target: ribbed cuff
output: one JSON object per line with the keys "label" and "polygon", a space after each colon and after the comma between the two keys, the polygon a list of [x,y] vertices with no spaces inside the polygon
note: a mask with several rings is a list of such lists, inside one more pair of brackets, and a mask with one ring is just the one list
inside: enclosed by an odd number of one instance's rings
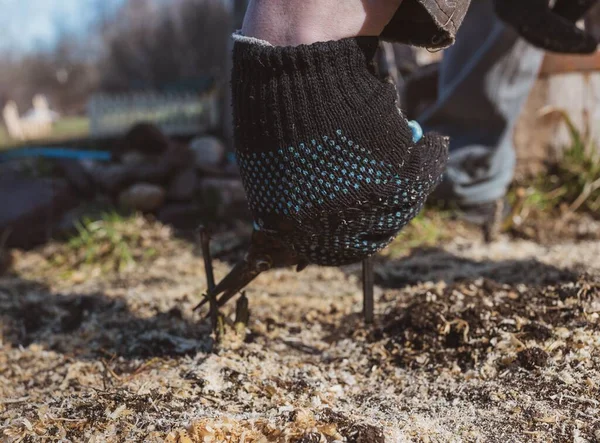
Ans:
{"label": "ribbed cuff", "polygon": [[377,37],[358,37],[291,47],[273,46],[261,40],[236,37],[234,47],[234,65],[232,79],[234,118],[246,146],[269,136],[279,144],[304,140],[306,136],[320,134],[324,127],[330,131],[340,129],[340,124],[363,119],[362,125],[377,125],[383,116],[393,110],[396,96],[393,86],[380,80],[375,74],[373,60],[379,41]]}
{"label": "ribbed cuff", "polygon": [[317,42],[309,45],[287,46],[274,46],[267,41],[251,37],[244,36],[238,32],[233,35],[234,43],[235,62],[253,68],[251,69],[294,71],[301,70],[325,70],[347,68],[362,69],[373,61],[379,42],[378,37],[355,37],[335,41]]}

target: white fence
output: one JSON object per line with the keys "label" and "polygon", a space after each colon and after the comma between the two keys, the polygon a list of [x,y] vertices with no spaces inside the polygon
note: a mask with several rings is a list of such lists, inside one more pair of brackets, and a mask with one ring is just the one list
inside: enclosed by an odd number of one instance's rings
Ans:
{"label": "white fence", "polygon": [[115,95],[108,95],[98,94],[93,96],[88,103],[88,115],[90,119],[90,137],[95,138],[118,136],[124,133],[133,125],[140,122],[151,122],[155,124],[167,135],[189,135],[201,133],[214,128],[219,124],[220,113],[219,95],[217,89],[201,95],[194,93],[156,93],[152,92]]}

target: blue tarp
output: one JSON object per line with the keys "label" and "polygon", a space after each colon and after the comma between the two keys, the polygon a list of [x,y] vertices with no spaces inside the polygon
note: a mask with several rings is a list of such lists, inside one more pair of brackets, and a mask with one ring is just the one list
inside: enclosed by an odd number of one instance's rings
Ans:
{"label": "blue tarp", "polygon": [[77,159],[82,160],[86,159],[104,161],[110,161],[112,157],[111,153],[107,151],[85,150],[67,148],[53,147],[26,147],[0,152],[0,162],[21,158],[41,157],[48,158],[71,159]]}

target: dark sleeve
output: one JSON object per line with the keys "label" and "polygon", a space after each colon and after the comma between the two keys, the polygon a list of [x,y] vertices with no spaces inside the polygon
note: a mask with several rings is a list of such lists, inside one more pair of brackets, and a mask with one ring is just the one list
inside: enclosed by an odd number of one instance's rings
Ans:
{"label": "dark sleeve", "polygon": [[435,49],[443,48],[449,46],[454,42],[456,34],[465,16],[471,0],[404,0],[401,4],[393,18],[383,31],[382,36],[384,40],[399,42]]}

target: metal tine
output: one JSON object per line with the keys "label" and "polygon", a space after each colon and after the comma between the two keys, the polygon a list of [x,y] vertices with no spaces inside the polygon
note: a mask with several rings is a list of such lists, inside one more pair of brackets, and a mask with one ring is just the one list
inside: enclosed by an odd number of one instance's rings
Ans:
{"label": "metal tine", "polygon": [[215,284],[211,253],[210,252],[210,236],[208,230],[202,225],[198,230],[200,236],[200,240],[204,263],[208,291],[209,305],[212,330],[217,330],[219,310],[215,293],[214,295]]}

